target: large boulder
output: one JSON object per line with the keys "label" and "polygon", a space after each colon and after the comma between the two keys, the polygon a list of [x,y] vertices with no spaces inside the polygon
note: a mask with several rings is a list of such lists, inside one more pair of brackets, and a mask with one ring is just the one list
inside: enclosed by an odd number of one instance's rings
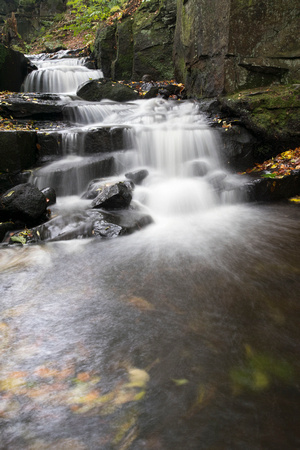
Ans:
{"label": "large boulder", "polygon": [[17,92],[20,91],[21,86],[28,72],[30,65],[29,60],[21,53],[5,46],[2,44],[0,44],[0,91],[5,91],[5,90]]}
{"label": "large boulder", "polygon": [[3,222],[11,220],[13,221],[18,220],[28,225],[37,223],[45,213],[48,205],[45,195],[35,186],[29,183],[28,183],[18,185],[7,191],[0,197],[0,221]]}
{"label": "large boulder", "polygon": [[[274,155],[283,150],[299,146],[300,134],[300,84],[293,84],[295,85],[281,86],[275,85],[267,89],[253,89],[239,92],[239,93],[220,98],[220,102],[222,111],[234,117],[238,117],[243,123],[260,141],[260,152],[264,159],[272,152]],[[258,151],[256,157],[259,157]],[[265,143],[265,151],[263,149]]]}
{"label": "large boulder", "polygon": [[111,80],[103,79],[99,79],[97,80],[87,81],[80,86],[76,94],[81,98],[88,101],[99,101],[103,99],[107,99],[120,102],[131,101],[138,99],[139,97],[138,93],[129,87],[117,82]]}

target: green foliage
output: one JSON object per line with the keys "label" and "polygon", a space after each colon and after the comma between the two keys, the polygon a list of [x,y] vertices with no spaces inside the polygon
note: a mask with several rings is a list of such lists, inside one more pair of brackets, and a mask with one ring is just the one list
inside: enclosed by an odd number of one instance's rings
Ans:
{"label": "green foliage", "polygon": [[121,8],[121,6],[125,4],[125,0],[69,0],[67,4],[68,7],[71,8],[71,13],[75,15],[75,19],[72,24],[65,25],[64,29],[73,31],[75,36],[82,32],[90,29],[97,25],[99,21],[105,20]]}

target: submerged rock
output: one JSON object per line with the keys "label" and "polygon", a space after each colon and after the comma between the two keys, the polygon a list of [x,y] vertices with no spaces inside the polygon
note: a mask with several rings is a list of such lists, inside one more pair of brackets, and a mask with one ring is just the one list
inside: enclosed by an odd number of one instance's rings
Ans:
{"label": "submerged rock", "polygon": [[148,170],[144,169],[133,172],[129,172],[125,174],[125,177],[133,182],[133,183],[138,185],[142,183],[142,182],[149,174]]}
{"label": "submerged rock", "polygon": [[[131,234],[136,231],[140,230],[153,222],[151,216],[142,213],[138,211],[130,210],[106,213],[106,212],[95,209],[78,212],[64,216],[59,216],[52,219],[45,223],[30,229],[26,229],[10,234],[7,238],[8,244],[28,244],[46,242],[62,241],[76,239],[90,238],[94,237],[103,239],[114,238],[125,235]],[[17,229],[9,226],[2,230],[4,235],[5,231],[9,231]],[[21,226],[18,227],[19,231]]]}
{"label": "submerged rock", "polygon": [[130,182],[120,182],[108,186],[104,186],[92,203],[92,208],[116,209],[120,209],[127,208],[132,200],[132,196],[133,184]]}
{"label": "submerged rock", "polygon": [[0,197],[0,221],[19,220],[26,224],[34,224],[38,222],[46,212],[47,206],[47,201],[45,195],[35,186],[29,183],[27,183],[18,185],[7,191]]}

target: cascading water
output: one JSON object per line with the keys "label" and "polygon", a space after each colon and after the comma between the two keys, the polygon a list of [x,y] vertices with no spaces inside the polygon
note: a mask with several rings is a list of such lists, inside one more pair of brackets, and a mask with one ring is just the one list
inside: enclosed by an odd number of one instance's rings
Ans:
{"label": "cascading water", "polygon": [[35,57],[31,58],[31,62],[36,65],[38,69],[31,72],[26,78],[22,90],[26,92],[53,93],[66,94],[76,94],[77,87],[82,83],[91,79],[103,78],[103,74],[101,70],[91,70],[85,67],[85,58],[63,58],[50,60],[48,59],[44,60]]}
{"label": "cascading water", "polygon": [[[66,211],[76,212],[83,238],[86,234],[83,212],[92,201],[80,198],[90,180],[104,173],[100,161],[114,160],[105,180],[124,180],[126,173],[146,168],[149,174],[135,189],[130,213],[136,208],[147,209],[155,223],[133,234],[115,239],[81,239],[37,245],[2,248],[0,255],[0,285],[1,307],[0,330],[0,418],[1,448],[11,450],[52,449],[119,450],[296,449],[300,444],[298,421],[300,365],[298,356],[300,339],[299,326],[299,210],[285,205],[246,205],[238,202],[238,181],[222,167],[218,140],[195,102],[180,102],[155,99],[120,104],[108,101],[92,103],[69,99],[64,112],[71,126],[58,132],[63,151],[60,158],[36,171],[33,177],[40,188],[51,185],[58,190],[58,205],[51,207],[54,213],[64,214],[65,235],[72,235],[73,228]],[[93,153],[95,148],[105,153]]]}

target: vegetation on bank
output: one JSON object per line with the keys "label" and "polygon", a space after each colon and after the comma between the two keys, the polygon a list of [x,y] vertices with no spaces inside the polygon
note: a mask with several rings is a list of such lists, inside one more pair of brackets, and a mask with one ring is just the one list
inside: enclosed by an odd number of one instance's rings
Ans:
{"label": "vegetation on bank", "polygon": [[[132,14],[142,2],[144,0],[85,0],[84,2],[80,0],[68,0],[66,11],[58,13],[50,20],[48,18],[41,20],[41,26],[37,35],[30,41],[23,41],[21,36],[18,32],[15,14],[13,13],[11,17],[7,18],[0,32],[0,41],[9,46],[15,50],[28,53],[36,53],[48,50],[46,49],[59,46],[70,49],[82,48],[88,44],[92,45],[100,22],[106,22],[110,24]],[[41,2],[40,0],[20,0],[16,5],[16,10],[34,11],[38,7]]]}

